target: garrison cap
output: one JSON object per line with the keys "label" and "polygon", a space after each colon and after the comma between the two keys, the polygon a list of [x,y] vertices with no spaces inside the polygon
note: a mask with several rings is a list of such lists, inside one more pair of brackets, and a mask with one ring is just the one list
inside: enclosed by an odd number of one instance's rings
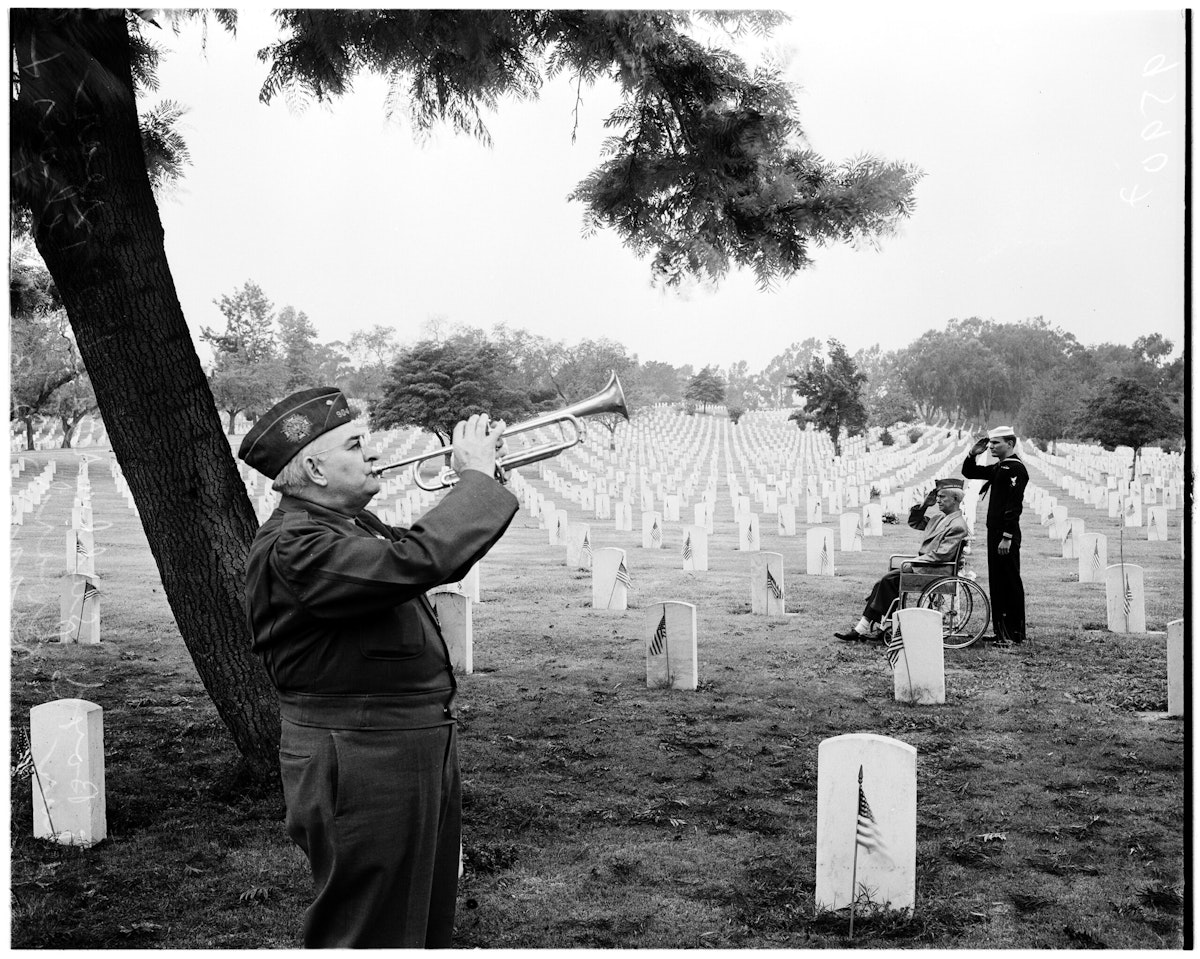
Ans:
{"label": "garrison cap", "polygon": [[961,478],[939,478],[935,480],[936,489],[948,488],[953,488],[964,489],[964,480]]}
{"label": "garrison cap", "polygon": [[988,439],[1001,439],[1010,436],[1016,436],[1014,429],[1010,426],[999,426],[989,431],[988,435]]}
{"label": "garrison cap", "polygon": [[238,451],[238,458],[273,480],[297,453],[320,435],[351,421],[353,416],[345,397],[338,389],[331,387],[319,387],[293,393],[274,406],[259,418],[244,439]]}

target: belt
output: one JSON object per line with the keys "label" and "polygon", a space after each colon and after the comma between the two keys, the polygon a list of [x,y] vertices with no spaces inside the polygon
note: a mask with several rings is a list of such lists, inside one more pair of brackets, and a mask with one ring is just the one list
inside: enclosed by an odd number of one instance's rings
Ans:
{"label": "belt", "polygon": [[374,694],[352,695],[316,694],[278,691],[281,717],[297,725],[323,728],[392,730],[427,728],[455,723],[457,714],[455,689],[446,688],[432,691],[403,694]]}

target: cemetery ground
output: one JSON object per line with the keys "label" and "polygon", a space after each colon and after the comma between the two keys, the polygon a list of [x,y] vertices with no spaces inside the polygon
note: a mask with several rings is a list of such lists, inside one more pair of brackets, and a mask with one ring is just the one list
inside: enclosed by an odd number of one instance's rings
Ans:
{"label": "cemetery ground", "polygon": [[[481,563],[481,601],[474,609],[474,672],[460,677],[465,862],[455,939],[459,947],[845,948],[849,945],[936,948],[1179,948],[1184,932],[1185,731],[1182,719],[1167,719],[1166,624],[1184,615],[1177,510],[1168,543],[1146,541],[1144,528],[1125,532],[1125,558],[1146,568],[1146,635],[1106,631],[1104,585],[1076,583],[1076,566],[1027,509],[1023,555],[1031,640],[1023,648],[946,650],[946,705],[897,704],[881,645],[837,643],[831,634],[855,621],[868,588],[893,553],[910,551],[919,533],[890,524],[859,553],[838,552],[836,577],[804,576],[804,540],[763,533],[762,548],[785,554],[786,618],[751,614],[748,566],[726,498],[718,509],[708,572],[682,572],[677,529],[668,526],[665,550],[645,550],[609,522],[592,520],[592,545],[626,547],[632,585],[629,611],[592,610],[590,573],[564,566],[564,552],[523,508],[497,549]],[[99,464],[91,466],[102,643],[92,647],[57,643],[64,537],[79,453],[27,453],[34,465],[60,460],[51,494],[12,536],[11,724],[26,729],[31,706],[59,698],[84,698],[104,708],[108,839],[89,849],[32,839],[30,779],[11,780],[12,946],[19,948],[239,948],[296,946],[310,889],[306,863],[284,833],[282,798],[247,781],[176,631],[140,526]],[[814,912],[818,742],[848,732],[878,732],[917,747],[917,903],[912,915],[860,910],[849,942],[846,915]],[[699,690],[646,687],[644,607],[662,599],[698,606]],[[1109,562],[1117,562],[1116,522],[1072,499],[1070,511],[1109,536]],[[971,564],[985,577],[980,536]]]}

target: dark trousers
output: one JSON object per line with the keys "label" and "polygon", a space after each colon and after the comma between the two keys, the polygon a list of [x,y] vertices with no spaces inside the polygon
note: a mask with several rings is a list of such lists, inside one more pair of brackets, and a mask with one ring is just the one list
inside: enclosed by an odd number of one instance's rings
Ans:
{"label": "dark trousers", "polygon": [[1025,596],[1020,571],[1020,555],[1021,533],[1019,528],[1013,537],[1010,550],[1005,556],[997,552],[1002,536],[1002,531],[989,528],[987,532],[987,550],[990,599],[992,610],[993,632],[997,637],[1019,642],[1025,639]]}
{"label": "dark trousers", "polygon": [[892,603],[899,596],[900,570],[892,570],[885,574],[874,586],[867,599],[863,615],[869,622],[877,622],[886,614]]}
{"label": "dark trousers", "polygon": [[433,948],[451,946],[457,891],[461,828],[461,783],[456,748],[456,728],[453,724],[414,730],[342,730],[298,725],[283,718],[280,757],[289,834],[310,859],[316,895],[304,918],[304,947],[356,947]]}

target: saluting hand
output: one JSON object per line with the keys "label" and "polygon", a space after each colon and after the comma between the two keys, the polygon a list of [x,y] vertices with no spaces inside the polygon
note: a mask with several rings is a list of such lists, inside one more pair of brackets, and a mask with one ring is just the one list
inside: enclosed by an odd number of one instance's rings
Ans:
{"label": "saluting hand", "polygon": [[988,439],[985,437],[979,439],[972,447],[969,454],[973,457],[981,454],[988,449],[989,444]]}

